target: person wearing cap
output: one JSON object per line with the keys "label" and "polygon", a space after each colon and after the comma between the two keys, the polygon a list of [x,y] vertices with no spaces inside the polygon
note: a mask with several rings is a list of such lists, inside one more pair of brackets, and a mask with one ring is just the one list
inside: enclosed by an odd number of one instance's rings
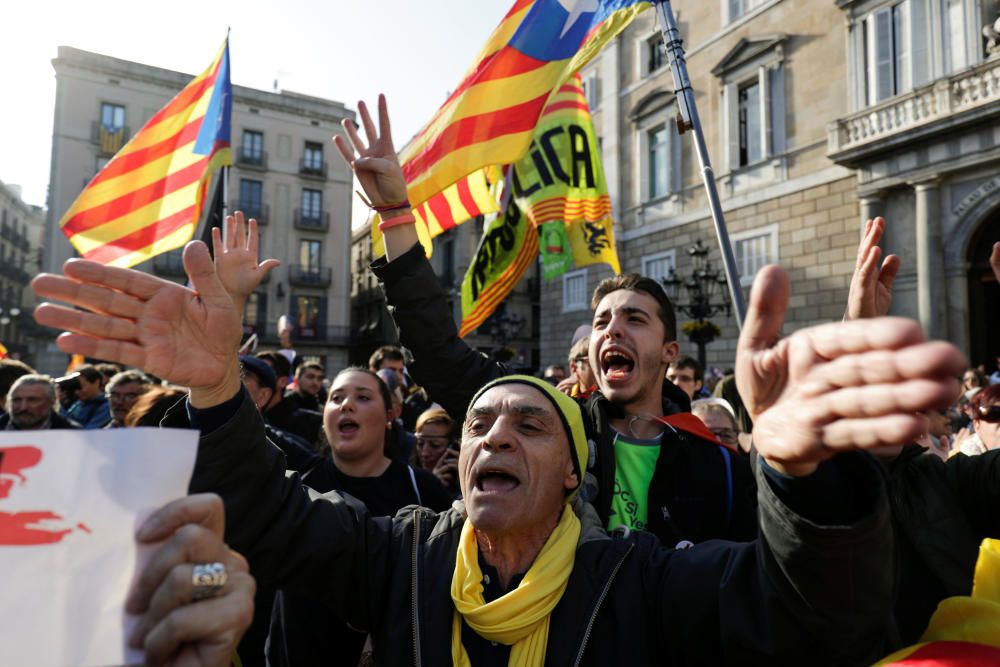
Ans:
{"label": "person wearing cap", "polygon": [[[759,539],[747,544],[712,542],[681,550],[666,548],[651,534],[624,529],[609,535],[593,509],[578,497],[589,449],[578,404],[537,378],[506,377],[478,389],[464,418],[458,471],[465,499],[441,514],[413,506],[390,518],[374,518],[351,498],[308,491],[295,474],[286,475],[283,454],[267,440],[258,409],[241,384],[236,352],[242,330],[238,311],[218,279],[204,244],[192,241],[183,256],[192,288],[126,269],[73,259],[65,264],[66,277],[43,274],[32,283],[37,294],[92,311],[44,303],[34,313],[41,324],[69,331],[57,339],[62,350],[122,361],[191,390],[183,409],[202,433],[190,491],[219,493],[226,509],[226,544],[245,554],[260,585],[301,592],[332,606],[335,616],[371,633],[377,663],[442,665],[861,664],[881,656],[892,633],[890,618],[895,565],[882,472],[862,450],[915,437],[923,425],[913,412],[937,405],[958,386],[953,377],[965,366],[961,354],[947,343],[924,343],[918,325],[896,318],[830,324],[799,330],[783,341],[779,335],[789,291],[788,276],[775,266],[762,269],[753,290],[736,360],[752,391],[758,450]],[[157,526],[173,528],[203,522],[202,512],[182,501],[156,515]],[[134,609],[149,627],[185,601],[181,596]],[[156,571],[164,575],[185,558],[186,531],[179,531],[180,546],[163,555]],[[853,373],[871,354],[883,361],[877,385]],[[167,332],[154,326],[168,316],[175,325]]]}
{"label": "person wearing cap", "polygon": [[74,381],[74,387],[73,392],[76,400],[64,411],[63,416],[77,423],[84,429],[101,429],[112,420],[109,400],[104,391],[104,376],[94,365],[84,364],[77,367],[72,373],[55,381],[60,384],[67,381]]}

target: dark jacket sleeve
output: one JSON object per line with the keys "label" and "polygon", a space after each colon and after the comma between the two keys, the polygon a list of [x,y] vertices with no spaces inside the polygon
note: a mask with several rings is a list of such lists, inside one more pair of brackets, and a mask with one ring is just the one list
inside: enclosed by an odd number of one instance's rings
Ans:
{"label": "dark jacket sleeve", "polygon": [[226,515],[225,542],[248,559],[250,568],[261,588],[280,588],[323,600],[342,619],[359,628],[369,628],[382,606],[395,531],[402,529],[389,518],[371,518],[362,504],[332,492],[322,495],[303,486],[297,474],[286,474],[283,453],[267,440],[260,414],[247,395],[234,416],[221,427],[201,437],[190,492],[214,492],[223,498]]}
{"label": "dark jacket sleeve", "polygon": [[[660,597],[646,601],[656,610],[671,658],[665,664],[821,664],[842,665],[871,664],[891,650],[894,551],[888,504],[880,471],[875,461],[865,454],[843,454],[828,463],[834,465],[837,488],[826,502],[841,503],[863,511],[848,525],[824,525],[805,518],[780,499],[772,480],[760,469],[756,470],[760,520],[760,540],[744,546],[713,540],[679,553],[660,550],[647,564],[656,583],[648,588]],[[781,490],[781,494],[809,494],[805,484],[796,484]],[[808,498],[789,498],[795,506],[812,504]]]}
{"label": "dark jacket sleeve", "polygon": [[383,257],[372,264],[371,269],[379,280],[386,297],[388,309],[397,327],[401,344],[412,352],[414,362],[407,368],[417,383],[425,388],[430,399],[440,404],[455,420],[463,421],[469,402],[477,390],[490,380],[508,374],[506,368],[470,347],[459,337],[446,296],[419,243],[406,253],[388,263]]}
{"label": "dark jacket sleeve", "polygon": [[977,456],[956,455],[946,461],[947,479],[949,485],[962,504],[973,528],[979,536],[1000,538],[1000,458],[1000,448]]}

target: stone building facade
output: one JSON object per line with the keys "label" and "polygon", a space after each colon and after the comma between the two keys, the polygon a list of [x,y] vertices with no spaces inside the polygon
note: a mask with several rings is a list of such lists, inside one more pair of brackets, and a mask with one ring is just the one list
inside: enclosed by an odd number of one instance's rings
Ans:
{"label": "stone building facade", "polygon": [[[277,345],[277,320],[287,314],[293,323],[293,342],[299,354],[324,360],[331,371],[346,365],[349,340],[352,177],[349,169],[336,154],[329,138],[342,131],[340,121],[355,116],[342,103],[289,92],[268,92],[233,85],[232,147],[234,162],[228,181],[228,210],[241,209],[261,222],[261,254],[283,262],[249,300],[244,318],[246,334],[256,333],[265,348]],[[51,169],[43,264],[46,270],[54,270],[75,253],[57,223],[89,180],[145,122],[192,79],[190,75],[62,46],[53,62],[57,83]],[[175,281],[185,280],[178,250],[135,267]],[[47,371],[65,367],[65,357],[52,347],[49,351]]]}
{"label": "stone building facade", "polygon": [[31,279],[40,272],[41,242],[44,223],[44,210],[22,201],[20,187],[0,183],[0,340],[9,354],[33,364],[39,345],[45,345],[41,341],[52,338],[52,333],[38,326],[33,320],[32,311],[36,302],[29,286]]}
{"label": "stone building facade", "polygon": [[[745,295],[756,271],[768,263],[781,263],[792,275],[792,295],[786,331],[842,317],[863,218],[882,214],[890,223],[884,247],[903,256],[893,313],[919,318],[932,335],[952,340],[976,360],[988,360],[1000,352],[978,332],[997,324],[980,304],[1000,299],[983,277],[984,249],[997,234],[996,209],[1000,193],[992,179],[997,167],[995,114],[1000,112],[1000,80],[979,35],[981,26],[996,19],[995,3],[972,0],[796,0],[728,0],[710,3],[676,0],[673,4],[685,44],[689,70]],[[710,247],[713,266],[722,267],[692,140],[677,131],[672,79],[653,12],[645,12],[581,72],[602,148],[616,219],[616,237],[623,268],[661,279],[673,269],[683,279],[692,269],[688,246],[700,239]],[[589,293],[611,270],[600,266],[578,270],[542,286],[542,364],[564,360],[574,327],[589,320]],[[709,365],[732,366],[738,332],[734,317],[717,316],[722,336],[707,347]],[[683,352],[695,354],[695,347],[680,336]]]}

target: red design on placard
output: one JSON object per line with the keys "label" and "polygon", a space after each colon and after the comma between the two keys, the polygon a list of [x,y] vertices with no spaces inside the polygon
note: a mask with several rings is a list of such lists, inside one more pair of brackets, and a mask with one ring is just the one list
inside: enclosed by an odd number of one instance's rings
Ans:
{"label": "red design on placard", "polygon": [[[11,545],[18,546],[52,544],[60,542],[64,537],[73,531],[74,527],[66,527],[65,518],[49,509],[14,513],[0,512],[0,546]],[[43,450],[32,446],[0,447],[0,500],[6,499],[15,487],[15,481],[24,486],[28,480],[22,472],[35,466],[43,459]],[[61,522],[62,526],[45,525],[41,522]],[[78,527],[90,534],[90,531],[81,523]]]}

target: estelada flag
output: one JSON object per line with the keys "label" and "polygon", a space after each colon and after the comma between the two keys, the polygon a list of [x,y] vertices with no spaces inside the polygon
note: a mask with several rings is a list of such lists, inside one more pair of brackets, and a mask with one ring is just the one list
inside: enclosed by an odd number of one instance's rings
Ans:
{"label": "estelada flag", "polygon": [[1000,665],[1000,540],[984,539],[981,544],[975,571],[972,595],[947,598],[940,603],[919,643],[899,651],[877,663],[876,667],[968,667],[974,665]]}
{"label": "estelada flag", "polygon": [[181,246],[192,238],[210,191],[212,175],[222,166],[231,164],[231,121],[232,95],[227,37],[212,64],[148,121],[139,131],[89,183],[58,223],[82,257],[109,265],[129,267]]}
{"label": "estelada flag", "polygon": [[547,105],[534,131],[534,139],[525,155],[506,172],[509,202],[503,214],[487,228],[463,281],[461,292],[463,319],[459,334],[463,336],[482,324],[511,291],[538,255],[540,225],[565,225],[570,246],[577,265],[606,262],[618,273],[619,267],[611,226],[611,206],[592,120],[577,76],[558,90]]}
{"label": "estelada flag", "polygon": [[638,14],[651,6],[649,0],[517,0],[492,34],[463,80],[431,120],[401,154],[401,160],[410,202],[416,207],[465,176],[484,166],[514,163],[527,153],[538,121],[551,95],[574,73],[590,60]]}

